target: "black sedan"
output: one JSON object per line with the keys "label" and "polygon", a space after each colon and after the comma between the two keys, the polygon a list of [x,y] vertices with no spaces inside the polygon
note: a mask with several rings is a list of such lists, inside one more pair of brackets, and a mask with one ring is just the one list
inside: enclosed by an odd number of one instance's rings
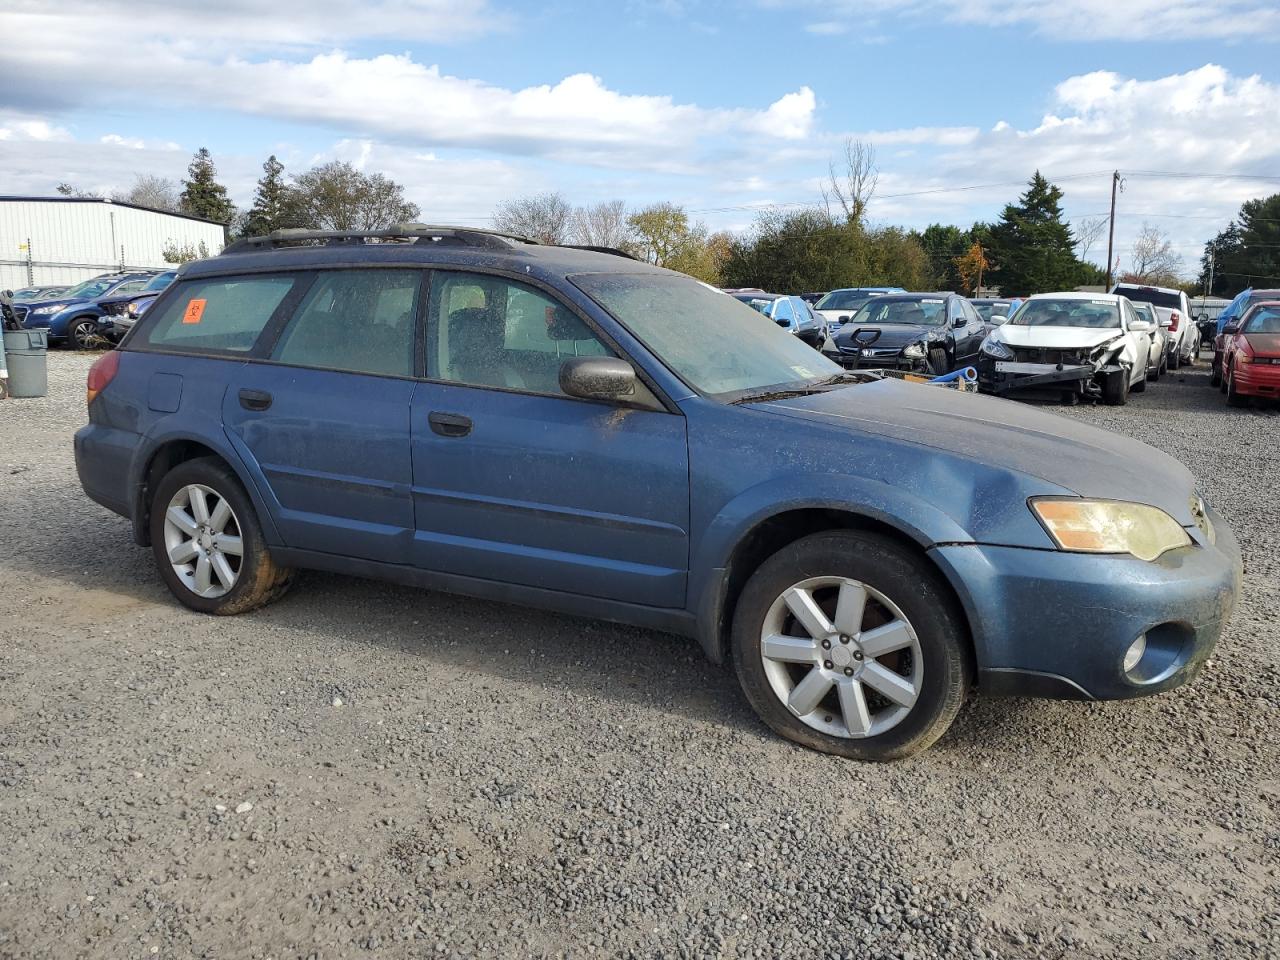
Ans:
{"label": "black sedan", "polygon": [[985,324],[973,305],[965,298],[951,292],[887,294],[875,298],[862,307],[832,338],[834,349],[826,352],[829,357],[847,368],[891,368],[938,375],[973,364],[985,334]]}

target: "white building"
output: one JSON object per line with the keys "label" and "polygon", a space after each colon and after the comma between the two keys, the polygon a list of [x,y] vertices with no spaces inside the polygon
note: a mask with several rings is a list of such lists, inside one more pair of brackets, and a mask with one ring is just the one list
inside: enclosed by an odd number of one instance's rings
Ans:
{"label": "white building", "polygon": [[189,248],[199,254],[215,255],[225,246],[223,225],[190,216],[158,211],[106,199],[92,198],[0,196],[0,289],[15,289],[35,285],[72,284],[106,272],[137,268],[160,269],[173,266],[163,258],[166,248]]}

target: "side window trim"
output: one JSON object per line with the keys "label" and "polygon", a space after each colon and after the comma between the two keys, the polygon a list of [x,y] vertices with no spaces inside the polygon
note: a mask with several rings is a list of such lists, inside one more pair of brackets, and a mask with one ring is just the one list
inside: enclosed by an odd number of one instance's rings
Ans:
{"label": "side window trim", "polygon": [[294,274],[295,282],[289,293],[286,295],[273,313],[248,356],[250,359],[269,360],[281,333],[318,278],[320,271],[307,271]]}

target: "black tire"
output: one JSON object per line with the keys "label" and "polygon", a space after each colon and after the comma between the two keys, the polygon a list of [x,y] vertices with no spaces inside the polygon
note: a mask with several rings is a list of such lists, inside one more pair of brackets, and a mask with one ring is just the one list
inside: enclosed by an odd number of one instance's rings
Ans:
{"label": "black tire", "polygon": [[[945,733],[961,708],[973,679],[972,655],[963,615],[939,574],[928,562],[894,540],[879,534],[850,531],[835,531],[808,536],[780,550],[761,565],[746,583],[734,613],[730,653],[743,691],[760,718],[780,736],[815,750],[851,759],[885,761],[906,757],[924,750]],[[810,726],[789,710],[772,687],[761,653],[761,636],[770,610],[787,589],[815,576],[833,576],[858,581],[890,598],[910,624],[919,643],[921,674],[918,696],[900,721],[878,734],[857,739],[827,733]]]}
{"label": "black tire", "polygon": [[1215,362],[1211,367],[1210,383],[1211,387],[1220,387],[1222,383],[1222,371],[1219,363]]}
{"label": "black tire", "polygon": [[928,360],[929,373],[933,376],[940,376],[945,374],[951,372],[945,351],[940,348],[934,348],[929,350]]}
{"label": "black tire", "polygon": [[1181,366],[1180,345],[1177,345],[1171,352],[1168,365],[1170,370],[1176,370]]}
{"label": "black tire", "polygon": [[1182,361],[1185,366],[1190,368],[1195,366],[1198,357],[1199,349],[1198,343],[1197,343],[1187,357]]}
{"label": "black tire", "polygon": [[1249,405],[1249,397],[1240,394],[1235,390],[1234,365],[1227,370],[1225,381],[1225,385],[1223,391],[1226,395],[1227,405],[1234,407],[1244,407]]}
{"label": "black tire", "polygon": [[1127,370],[1121,370],[1104,376],[1102,386],[1102,394],[1103,402],[1108,405],[1119,406],[1124,405],[1127,401],[1129,389]]}
{"label": "black tire", "polygon": [[[177,599],[186,606],[199,612],[217,615],[232,615],[247,612],[272,602],[284,594],[292,583],[293,570],[276,564],[263,538],[252,502],[234,473],[219,459],[210,457],[183,462],[167,473],[156,486],[151,505],[150,530],[153,552],[162,579]],[[209,488],[230,505],[238,526],[242,549],[238,573],[234,586],[224,595],[214,598],[202,597],[184,584],[170,562],[165,542],[165,515],[172,498],[181,488],[197,483]]]}
{"label": "black tire", "polygon": [[1148,381],[1153,383],[1158,382],[1163,371],[1163,354],[1154,367],[1148,366],[1146,378]]}
{"label": "black tire", "polygon": [[69,348],[75,350],[91,349],[94,345],[93,341],[97,339],[97,324],[95,318],[83,317],[71,321],[67,329],[66,341]]}
{"label": "black tire", "polygon": [[1132,384],[1130,388],[1132,393],[1142,393],[1146,391],[1149,378],[1149,374],[1148,374]]}

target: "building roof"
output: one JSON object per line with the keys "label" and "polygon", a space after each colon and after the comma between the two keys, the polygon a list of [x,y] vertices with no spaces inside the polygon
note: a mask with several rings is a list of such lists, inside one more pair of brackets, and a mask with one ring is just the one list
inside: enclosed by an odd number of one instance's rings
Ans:
{"label": "building roof", "polygon": [[0,202],[78,203],[102,204],[139,210],[144,212],[180,218],[220,227],[226,226],[214,221],[184,213],[162,210],[103,197],[26,196],[0,195]]}

